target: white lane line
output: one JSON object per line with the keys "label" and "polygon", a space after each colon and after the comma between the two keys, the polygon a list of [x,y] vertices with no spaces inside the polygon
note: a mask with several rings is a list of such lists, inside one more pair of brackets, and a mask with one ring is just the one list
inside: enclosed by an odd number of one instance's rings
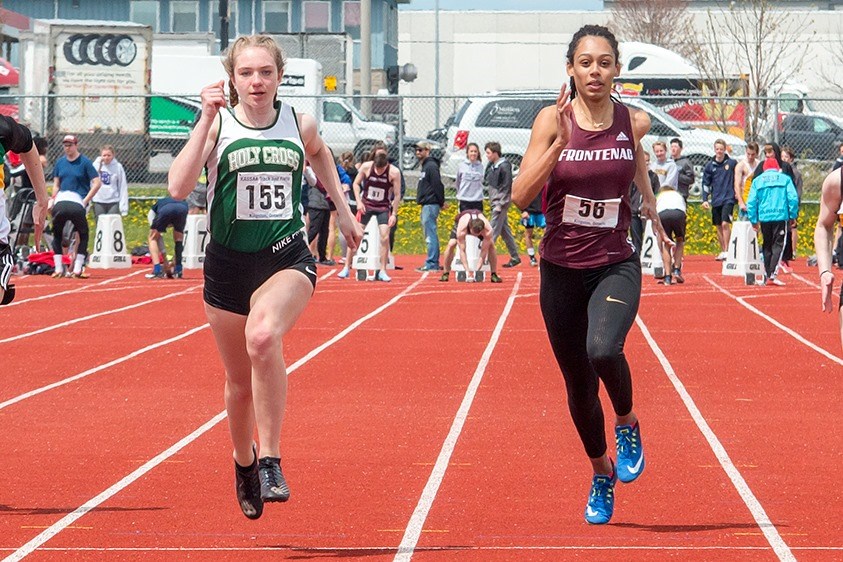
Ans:
{"label": "white lane line", "polygon": [[[226,417],[226,412],[222,411],[207,422],[160,454],[150,460],[109,488],[91,499],[43,531],[3,560],[6,562],[19,561],[33,552],[46,542],[89,512],[121,491],[211,429]],[[427,272],[422,277],[384,304],[357,320],[326,342],[319,346],[287,368],[288,376],[321,352],[343,338],[366,321],[376,316],[400,300],[423,281],[427,275]]]}
{"label": "white lane line", "polygon": [[442,481],[459,437],[463,428],[475,396],[509,314],[515,301],[522,277],[522,273],[518,273],[514,286],[469,384],[464,397],[441,449],[430,476],[423,490],[418,503],[408,523],[394,560],[405,562],[411,560],[425,522]]}
{"label": "white lane line", "polygon": [[764,509],[732,461],[727,452],[713,431],[678,377],[669,361],[650,333],[640,316],[636,316],[636,322],[644,336],[692,418],[713,451],[718,461],[749,510],[756,523],[780,560],[784,562],[791,562],[796,560],[791,551],[767,515]]}
{"label": "white lane line", "polygon": [[744,298],[736,296],[716,283],[707,276],[704,277],[706,281],[722,293],[736,301],[743,307],[764,319],[800,342],[836,363],[843,366],[843,359],[837,356],[808,340],[795,331],[779,322],[752,305],[746,302]]}
{"label": "white lane line", "polygon": [[94,287],[102,286],[140,274],[143,271],[136,271],[124,276],[109,279],[97,283],[84,285],[74,289],[59,292],[21,300],[17,300],[5,306],[6,308],[30,302],[38,301],[53,298],[64,295],[76,293],[88,290]]}
{"label": "white lane line", "polygon": [[[368,553],[381,554],[397,550],[394,546],[255,546],[233,547],[207,547],[41,547],[38,552],[210,552],[298,552],[330,553],[342,552],[363,554]],[[461,545],[459,546],[426,546],[425,551],[447,552],[474,551],[586,551],[743,551],[770,551],[768,546],[739,546],[705,545],[695,546],[671,545],[529,545],[495,546]],[[797,551],[843,551],[843,546],[796,546],[791,549]],[[0,551],[10,551],[14,549],[0,547]]]}
{"label": "white lane line", "polygon": [[85,321],[100,317],[122,312],[150,304],[186,294],[202,286],[200,283],[182,291],[169,294],[130,305],[97,313],[67,321],[33,331],[3,339],[0,339],[0,344],[19,340]]}
{"label": "white lane line", "polygon": [[318,281],[324,281],[336,272],[336,270],[330,270],[325,274],[318,278]]}
{"label": "white lane line", "polygon": [[30,391],[0,403],[0,410],[29,398],[50,390],[70,383],[81,379],[129,360],[145,353],[175,342],[209,327],[208,323],[198,326],[178,335],[147,346],[113,360],[64,379]]}

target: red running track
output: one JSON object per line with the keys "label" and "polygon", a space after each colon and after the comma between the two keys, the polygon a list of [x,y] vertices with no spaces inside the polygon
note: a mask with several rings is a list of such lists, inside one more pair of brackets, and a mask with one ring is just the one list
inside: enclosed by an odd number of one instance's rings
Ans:
{"label": "red running track", "polygon": [[[639,326],[633,327],[626,345],[647,454],[647,472],[635,483],[618,486],[615,518],[606,527],[590,527],[581,518],[590,478],[588,464],[567,413],[562,379],[551,357],[537,301],[538,271],[524,266],[506,272],[504,285],[443,283],[410,271],[397,271],[391,284],[324,279],[302,319],[285,341],[285,354],[291,367],[288,411],[282,437],[283,464],[293,492],[289,504],[269,505],[259,522],[245,520],[234,499],[227,428],[221,414],[223,376],[201,305],[201,280],[195,272],[186,280],[156,283],[122,272],[99,272],[80,289],[77,280],[18,279],[20,301],[73,289],[77,292],[24,302],[0,315],[1,339],[20,338],[0,344],[4,366],[0,379],[0,444],[5,465],[0,478],[0,555],[41,560],[243,560],[336,557],[371,560],[843,560],[843,529],[831,506],[841,504],[833,467],[842,454],[837,419],[843,369],[835,318],[820,314],[815,270],[799,266],[786,287],[744,287],[738,279],[721,277],[713,261],[690,259],[684,286],[663,287],[645,279]],[[50,389],[44,387],[88,371],[92,373]],[[34,348],[47,360],[31,366]],[[67,323],[31,337],[26,333]],[[178,450],[150,462],[177,443]]]}

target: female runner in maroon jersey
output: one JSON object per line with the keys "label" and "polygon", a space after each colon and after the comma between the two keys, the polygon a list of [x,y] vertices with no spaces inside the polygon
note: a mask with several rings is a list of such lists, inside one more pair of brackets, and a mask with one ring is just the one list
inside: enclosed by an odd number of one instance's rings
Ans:
{"label": "female runner in maroon jersey", "polygon": [[[513,190],[513,203],[524,209],[546,184],[547,226],[542,245],[540,302],[550,342],[566,383],[570,412],[595,472],[584,517],[591,524],[607,523],[613,514],[614,485],[618,479],[629,483],[643,472],[644,462],[638,420],[633,410],[630,370],[623,352],[624,341],[637,313],[641,288],[640,260],[627,236],[631,215],[628,195],[631,182],[643,187],[641,215],[652,220],[656,232],[665,240],[656,211],[656,201],[650,185],[640,140],[651,127],[647,113],[625,106],[611,97],[613,80],[620,72],[618,43],[606,27],[588,25],[576,32],[566,54],[570,88],[562,87],[556,105],[541,110],[533,125],[531,139]],[[599,379],[604,383],[616,414],[617,467],[608,456],[602,407],[598,397]]]}

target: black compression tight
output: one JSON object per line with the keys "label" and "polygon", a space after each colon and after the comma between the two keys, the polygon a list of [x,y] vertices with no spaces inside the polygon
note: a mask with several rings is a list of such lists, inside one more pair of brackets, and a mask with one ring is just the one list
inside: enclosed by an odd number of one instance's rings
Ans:
{"label": "black compression tight", "polygon": [[623,352],[624,343],[638,310],[641,288],[641,270],[638,254],[633,254],[628,260],[607,266],[585,270],[570,269],[542,261],[540,303],[550,342],[566,383],[569,409],[587,454],[591,458],[598,458],[605,454],[607,448],[602,407],[598,396],[599,380],[603,381],[616,414],[623,417],[632,411],[632,387],[629,367]]}

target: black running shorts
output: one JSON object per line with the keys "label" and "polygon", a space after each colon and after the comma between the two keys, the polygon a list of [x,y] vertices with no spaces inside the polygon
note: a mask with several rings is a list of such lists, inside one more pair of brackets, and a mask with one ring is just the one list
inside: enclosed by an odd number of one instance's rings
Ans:
{"label": "black running shorts", "polygon": [[216,308],[243,315],[248,315],[250,311],[250,300],[254,292],[277,272],[290,269],[299,271],[307,277],[315,289],[317,278],[317,269],[315,261],[308,248],[303,232],[299,231],[274,243],[263,250],[253,253],[244,253],[227,248],[212,240],[207,245],[204,266],[204,301]]}
{"label": "black running shorts", "polygon": [[686,229],[686,215],[683,211],[676,209],[668,209],[659,213],[659,217],[663,228],[667,236],[673,241],[684,240]]}
{"label": "black running shorts", "polygon": [[734,203],[727,203],[719,206],[714,206],[711,208],[712,218],[712,222],[714,226],[718,226],[723,223],[727,223],[731,224],[733,211],[734,207]]}

